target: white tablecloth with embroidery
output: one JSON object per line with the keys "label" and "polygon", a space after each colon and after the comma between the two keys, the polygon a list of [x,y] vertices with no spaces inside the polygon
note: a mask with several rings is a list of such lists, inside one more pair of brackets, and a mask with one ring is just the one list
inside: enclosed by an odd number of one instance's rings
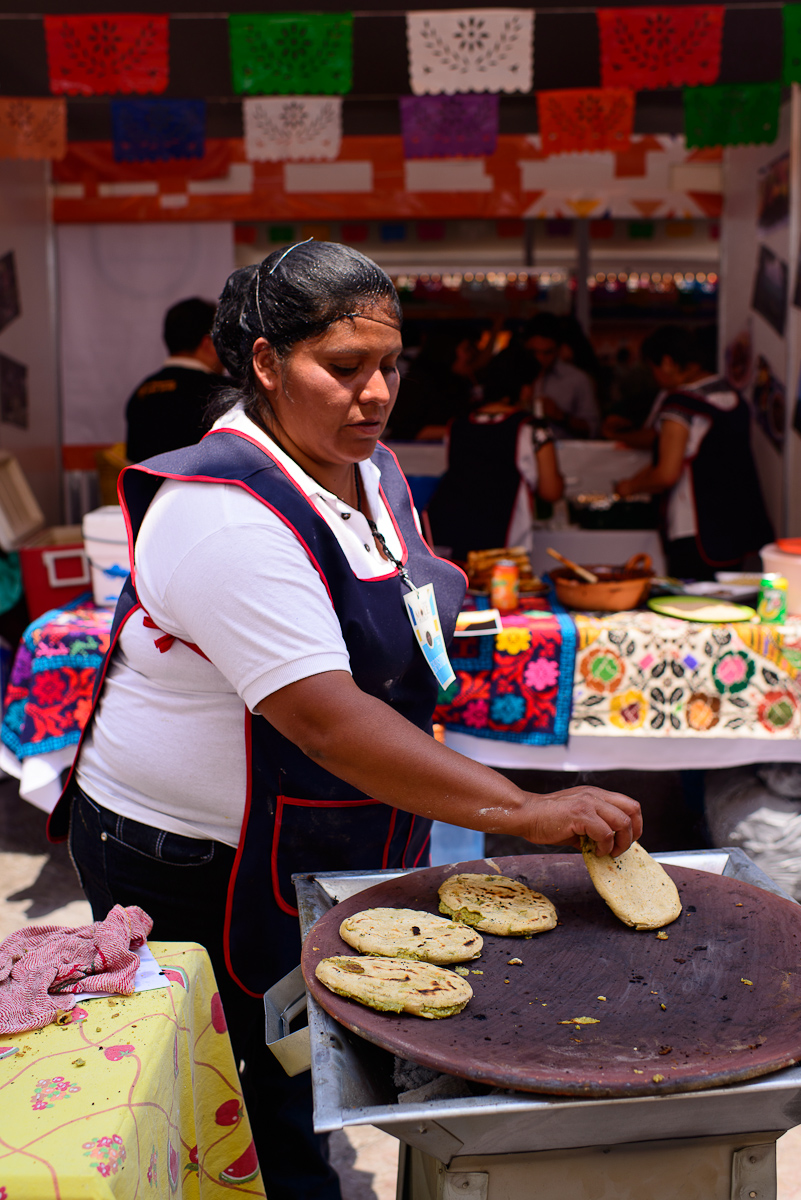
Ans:
{"label": "white tablecloth with embroidery", "polygon": [[578,636],[570,733],[584,736],[698,738],[798,740],[801,733],[801,618],[779,628],[758,624],[706,625],[665,617],[648,610],[602,616],[575,614]]}

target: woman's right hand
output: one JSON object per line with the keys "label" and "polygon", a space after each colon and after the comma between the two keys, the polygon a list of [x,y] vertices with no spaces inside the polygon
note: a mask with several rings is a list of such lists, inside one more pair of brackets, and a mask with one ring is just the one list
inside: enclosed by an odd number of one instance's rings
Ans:
{"label": "woman's right hand", "polygon": [[580,848],[582,835],[588,836],[595,842],[597,855],[617,855],[628,849],[632,842],[641,836],[643,825],[640,804],[626,795],[589,785],[581,785],[549,794],[527,794],[523,812],[530,822],[526,821],[525,835],[532,843],[546,845],[572,845]]}

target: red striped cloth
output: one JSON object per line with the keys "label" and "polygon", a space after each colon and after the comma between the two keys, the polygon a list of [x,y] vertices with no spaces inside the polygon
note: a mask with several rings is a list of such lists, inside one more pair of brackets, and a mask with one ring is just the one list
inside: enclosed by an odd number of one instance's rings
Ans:
{"label": "red striped cloth", "polygon": [[140,907],[116,905],[103,921],[80,927],[30,926],[10,935],[0,945],[0,1033],[13,1033],[42,1028],[57,1018],[58,1013],[70,1010],[75,1004],[75,993],[93,991],[114,994],[132,994],[139,960],[133,949],[144,945],[153,924],[152,920]]}

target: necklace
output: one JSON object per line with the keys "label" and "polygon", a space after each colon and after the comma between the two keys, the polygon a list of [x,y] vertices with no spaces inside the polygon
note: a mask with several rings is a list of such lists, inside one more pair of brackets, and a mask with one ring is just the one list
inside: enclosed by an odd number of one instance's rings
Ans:
{"label": "necklace", "polygon": [[[372,535],[381,548],[387,559],[396,569],[400,578],[410,590],[414,591],[414,586],[403,563],[397,558],[389,547],[384,536],[378,528],[375,522],[364,512],[360,473],[358,463],[353,463],[353,474],[356,497],[356,510],[366,519]],[[262,418],[261,413],[256,413],[255,422],[296,465],[300,466],[292,455],[288,452]],[[354,507],[336,493],[331,492],[337,499],[348,507]]]}

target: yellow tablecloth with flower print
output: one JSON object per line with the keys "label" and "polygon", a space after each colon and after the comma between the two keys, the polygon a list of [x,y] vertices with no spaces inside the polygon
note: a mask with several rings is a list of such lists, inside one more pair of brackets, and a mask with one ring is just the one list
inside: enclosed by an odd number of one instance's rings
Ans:
{"label": "yellow tablecloth with flower print", "polygon": [[601,615],[574,614],[578,634],[570,734],[603,736],[796,740],[801,736],[801,618],[792,618],[782,627],[757,624],[707,625],[666,617],[649,610]]}
{"label": "yellow tablecloth with flower print", "polygon": [[206,950],[195,944],[150,942],[150,948],[166,975],[166,987],[129,996],[87,1000],[76,1006],[67,1025],[52,1024],[43,1030],[0,1037],[0,1200],[128,1200],[179,1196],[187,1200],[235,1195],[265,1197],[215,979]]}

